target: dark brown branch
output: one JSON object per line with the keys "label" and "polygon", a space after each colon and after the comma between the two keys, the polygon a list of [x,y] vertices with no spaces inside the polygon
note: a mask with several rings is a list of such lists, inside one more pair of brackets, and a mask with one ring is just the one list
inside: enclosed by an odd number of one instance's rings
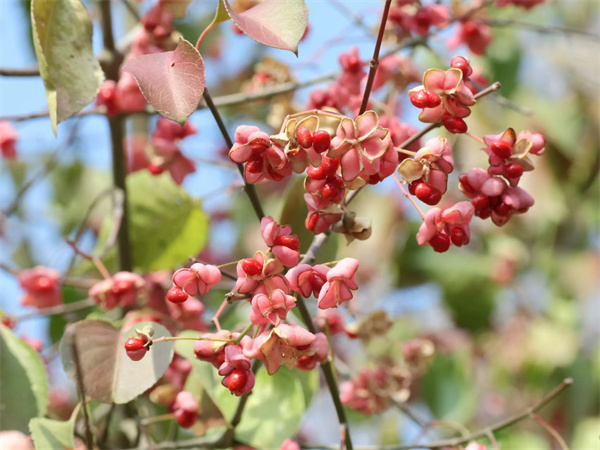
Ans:
{"label": "dark brown branch", "polygon": [[379,54],[382,42],[389,11],[391,4],[391,0],[386,0],[379,29],[372,60],[370,62],[370,69],[365,90],[363,97],[359,115],[363,114],[367,108],[369,99],[379,62]]}
{"label": "dark brown branch", "polygon": [[[113,185],[123,192],[122,216],[117,238],[118,268],[122,271],[132,271],[132,256],[129,234],[129,222],[127,198],[125,157],[123,143],[125,134],[123,117],[118,116],[108,118],[111,140]],[[107,64],[103,66],[108,79],[116,81],[119,79],[119,68],[123,56],[116,50],[113,34],[112,25],[111,2],[104,0],[99,3],[101,15],[104,49],[105,54],[109,55]]]}
{"label": "dark brown branch", "polygon": [[40,74],[38,66],[26,68],[0,68],[0,76],[15,77],[32,77],[39,76]]}
{"label": "dark brown branch", "polygon": [[[205,89],[203,96],[206,103],[211,112],[228,147],[230,149],[234,144],[229,134],[220,114],[207,89]],[[257,195],[255,186],[246,182],[244,176],[244,168],[241,163],[237,163],[238,169],[244,181],[244,189],[249,198],[253,208],[259,220],[261,220],[265,215]]]}

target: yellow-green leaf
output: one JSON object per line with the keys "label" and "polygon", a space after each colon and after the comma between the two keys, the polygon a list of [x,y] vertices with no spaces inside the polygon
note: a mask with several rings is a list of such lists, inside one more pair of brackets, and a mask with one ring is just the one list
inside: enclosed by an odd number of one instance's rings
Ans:
{"label": "yellow-green leaf", "polygon": [[45,87],[49,112],[53,130],[56,135],[56,125],[80,111],[84,107],[93,101],[104,78],[101,68],[93,53],[92,46],[92,23],[88,12],[80,0],[31,0],[31,11],[33,40],[41,74]]}

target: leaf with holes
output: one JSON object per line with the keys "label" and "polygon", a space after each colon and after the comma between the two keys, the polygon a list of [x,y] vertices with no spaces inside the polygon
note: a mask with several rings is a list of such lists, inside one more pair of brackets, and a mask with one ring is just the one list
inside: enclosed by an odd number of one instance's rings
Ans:
{"label": "leaf with holes", "polygon": [[227,0],[223,0],[228,13],[236,25],[246,34],[255,40],[265,45],[285,50],[289,50],[298,55],[298,45],[304,34],[308,23],[308,9],[304,0],[267,0],[241,13],[235,13]]}
{"label": "leaf with holes", "polygon": [[31,11],[33,40],[40,71],[44,84],[52,127],[55,134],[57,124],[72,116],[93,101],[104,78],[102,70],[93,53],[92,46],[92,22],[86,9],[80,0],[31,0]]}
{"label": "leaf with holes", "polygon": [[165,372],[173,358],[173,344],[169,341],[153,345],[142,360],[135,362],[127,357],[124,347],[125,341],[131,336],[136,336],[135,329],[141,329],[148,324],[154,328],[153,340],[164,336],[171,337],[169,331],[161,325],[153,322],[139,322],[125,330],[118,331],[110,323],[99,320],[84,320],[70,325],[66,330],[60,345],[60,352],[65,371],[72,380],[76,380],[75,366],[72,345],[76,342],[85,393],[93,399],[109,403],[123,404],[132,400],[153,386]]}
{"label": "leaf with holes", "polygon": [[176,50],[161,53],[137,56],[128,61],[123,69],[134,76],[146,100],[161,114],[167,118],[179,123],[183,126],[187,118],[196,110],[204,92],[205,84],[204,62],[200,54],[192,44],[181,37]]}

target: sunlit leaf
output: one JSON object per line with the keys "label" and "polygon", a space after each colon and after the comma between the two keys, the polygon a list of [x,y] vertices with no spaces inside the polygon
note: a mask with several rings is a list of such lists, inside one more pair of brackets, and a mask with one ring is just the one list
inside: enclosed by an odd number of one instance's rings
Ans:
{"label": "sunlit leaf", "polygon": [[146,325],[152,325],[155,332],[153,339],[171,335],[162,325],[150,322],[140,322],[128,329],[120,331],[107,322],[98,320],[84,320],[70,325],[67,329],[59,347],[65,371],[70,378],[75,381],[75,366],[72,345],[76,341],[85,393],[93,399],[105,402],[123,404],[132,400],[154,385],[167,369],[173,356],[173,345],[170,341],[158,343],[152,346],[141,361],[133,361],[126,356],[124,342],[131,336],[136,336],[135,329],[141,329]]}
{"label": "sunlit leaf", "polygon": [[204,62],[198,50],[189,42],[181,38],[175,51],[136,56],[126,63],[123,69],[133,75],[138,83],[143,94],[148,102],[161,114],[167,118],[183,125],[188,117],[196,110],[204,92],[205,84]]}
{"label": "sunlit leaf", "polygon": [[11,330],[3,325],[0,325],[0,379],[2,383],[0,390],[0,430],[14,430],[27,431],[28,423],[31,418],[45,415],[48,404],[48,392],[47,377],[44,365],[40,357],[34,349],[26,343],[15,336]]}
{"label": "sunlit leaf", "polygon": [[153,176],[146,171],[141,171],[129,176],[127,180],[131,223],[130,234],[133,247],[133,259],[135,267],[149,271],[174,268],[201,251],[205,244],[208,236],[208,220],[201,208],[200,202],[191,197],[185,190],[175,184],[168,174]]}
{"label": "sunlit leaf", "polygon": [[236,25],[246,34],[258,42],[271,47],[293,51],[297,56],[298,50],[298,45],[305,32],[308,22],[308,9],[304,0],[267,0],[241,13],[235,13],[227,0],[223,0],[225,8]]}
{"label": "sunlit leaf", "polygon": [[72,116],[93,101],[104,78],[102,70],[93,53],[92,46],[92,22],[86,9],[80,0],[31,0],[31,12],[33,39],[41,76],[44,82],[52,127],[55,134],[57,124]]}
{"label": "sunlit leaf", "polygon": [[[277,373],[270,377],[265,370],[261,368],[256,375],[256,383],[249,398],[241,421],[236,430],[236,438],[241,441],[257,448],[278,448],[283,441],[296,433],[313,391],[317,383],[318,375],[316,371],[304,372],[297,370],[290,370],[282,366]],[[217,403],[227,418],[231,418],[237,406],[239,399],[231,394],[225,387],[216,388]],[[274,414],[274,405],[276,405],[277,414]]]}

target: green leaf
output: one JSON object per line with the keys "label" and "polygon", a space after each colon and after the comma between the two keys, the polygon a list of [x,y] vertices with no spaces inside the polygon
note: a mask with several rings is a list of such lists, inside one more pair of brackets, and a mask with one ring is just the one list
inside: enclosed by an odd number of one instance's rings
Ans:
{"label": "green leaf", "polygon": [[226,21],[230,19],[229,15],[225,7],[224,2],[223,0],[218,0],[218,4],[214,19],[211,23],[211,25],[215,25],[222,22]]}
{"label": "green leaf", "polygon": [[18,430],[26,432],[28,423],[31,418],[45,415],[48,404],[48,387],[45,367],[40,357],[31,346],[16,337],[9,328],[0,324],[0,377],[3,387],[0,391],[0,430]]}
{"label": "green leaf", "polygon": [[[51,177],[53,186],[52,213],[58,220],[63,234],[69,234],[79,226],[89,207],[100,194],[110,187],[111,183],[110,177],[105,173],[85,167],[81,162],[77,161],[70,165],[59,165],[52,170]],[[110,196],[106,196],[91,212],[87,220],[88,226],[97,230],[102,225],[104,218],[111,214],[111,201]]]}
{"label": "green leaf", "polygon": [[75,366],[72,351],[72,343],[76,341],[85,392],[93,399],[109,403],[123,404],[132,400],[154,385],[165,372],[173,358],[173,343],[170,341],[154,344],[141,361],[133,361],[127,357],[124,347],[125,341],[131,336],[136,336],[135,329],[140,329],[149,324],[155,329],[153,339],[171,335],[167,329],[159,324],[151,322],[139,322],[130,328],[120,332],[107,322],[98,320],[84,320],[70,325],[67,329],[60,345],[60,352],[65,371],[71,379],[75,380]]}
{"label": "green leaf", "polygon": [[[129,224],[134,266],[139,271],[153,271],[178,267],[191,256],[196,256],[203,248],[208,238],[208,219],[201,207],[201,202],[193,198],[183,189],[174,183],[169,174],[154,176],[145,171],[140,171],[127,176],[128,202],[130,220]],[[97,248],[103,248],[112,225],[108,219],[104,221]],[[109,257],[104,260],[108,268],[113,266],[115,253],[111,252]]]}
{"label": "green leaf", "polygon": [[468,354],[455,353],[451,355],[438,354],[422,380],[421,385],[423,398],[436,418],[442,420],[449,420],[457,422],[467,422],[472,416],[477,406],[477,393],[472,378],[472,365]]}
{"label": "green leaf", "polygon": [[196,256],[205,245],[208,235],[208,220],[201,208],[201,203],[193,198],[184,190],[173,182],[169,175],[154,176],[145,171],[128,176],[129,201],[131,220],[131,238],[133,246],[133,260],[136,267],[144,271],[154,271],[162,269],[170,269],[179,265],[191,256]]}
{"label": "green leaf", "polygon": [[[256,382],[248,401],[241,423],[236,428],[236,439],[258,448],[278,448],[285,439],[296,433],[304,412],[310,403],[314,392],[318,387],[318,375],[317,370],[306,372],[298,370],[290,370],[283,366],[277,373],[270,377],[262,367],[256,374]],[[239,402],[239,398],[232,395],[229,390],[221,385],[222,378],[211,364],[200,361],[194,356],[193,349],[194,340],[178,340],[176,344],[176,352],[194,362],[194,369],[187,381],[185,391],[195,392],[201,386],[204,392],[198,392],[202,400],[204,395],[211,398],[226,418],[230,420]],[[193,337],[201,334],[196,331],[183,331],[179,336]],[[277,414],[273,416],[273,405],[277,405]]]}
{"label": "green leaf", "polygon": [[81,405],[80,403],[72,413],[71,418],[67,421],[60,421],[43,418],[32,418],[29,424],[29,427],[34,444],[37,449],[58,449],[69,450],[75,448],[74,435],[74,431],[77,415]]}
{"label": "green leaf", "polygon": [[31,0],[31,15],[34,46],[46,92],[48,107],[53,130],[56,136],[56,125],[80,111],[85,106],[93,101],[104,78],[102,70],[93,53],[92,46],[92,22],[86,9],[80,0]]}
{"label": "green leaf", "polygon": [[[279,448],[283,441],[296,433],[317,381],[317,371],[305,372],[297,370],[290,370],[282,366],[278,372],[271,376],[262,368],[256,375],[256,383],[249,398],[241,421],[236,430],[236,438],[249,445],[259,448]],[[227,388],[216,388],[217,403],[227,418],[231,418],[240,399],[231,394]],[[274,415],[274,407],[277,413]]]}

